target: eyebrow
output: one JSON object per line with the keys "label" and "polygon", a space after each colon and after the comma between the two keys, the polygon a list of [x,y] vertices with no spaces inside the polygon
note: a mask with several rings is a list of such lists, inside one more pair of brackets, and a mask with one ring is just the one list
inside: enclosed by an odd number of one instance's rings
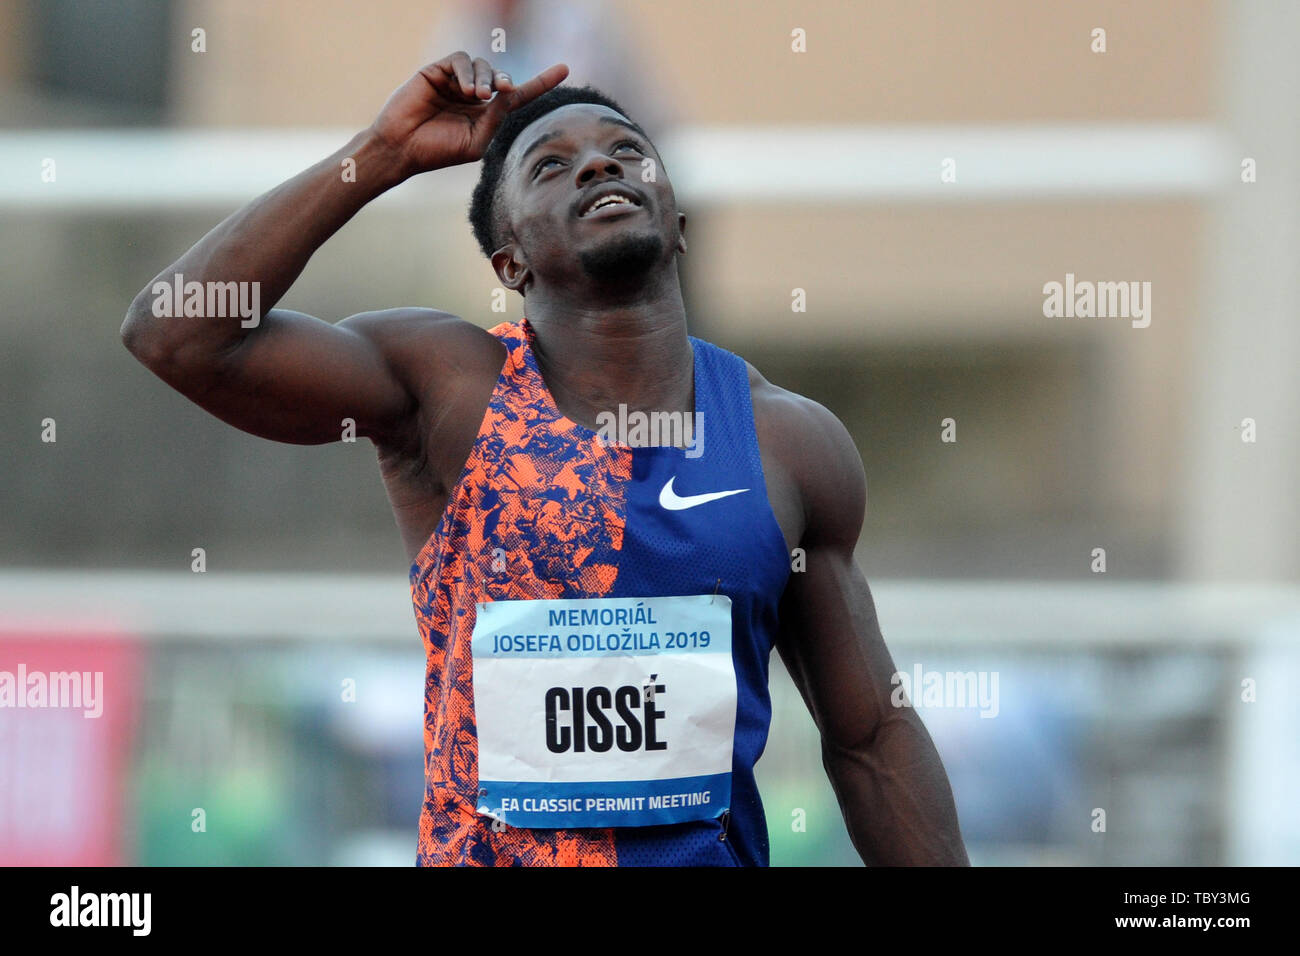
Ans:
{"label": "eyebrow", "polygon": [[[562,136],[560,131],[552,131],[541,135],[529,145],[521,155],[518,164],[523,167],[532,153],[547,143]],[[636,133],[643,138],[648,139],[645,133],[634,123],[619,117],[603,116],[598,119],[599,124],[619,126],[626,128]]]}

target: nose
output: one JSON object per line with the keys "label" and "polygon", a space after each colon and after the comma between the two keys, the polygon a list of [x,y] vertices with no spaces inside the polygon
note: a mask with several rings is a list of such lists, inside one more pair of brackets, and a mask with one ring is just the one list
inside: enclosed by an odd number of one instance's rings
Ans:
{"label": "nose", "polygon": [[619,161],[597,150],[592,150],[577,168],[577,184],[581,186],[602,175],[615,178],[624,178],[624,168]]}

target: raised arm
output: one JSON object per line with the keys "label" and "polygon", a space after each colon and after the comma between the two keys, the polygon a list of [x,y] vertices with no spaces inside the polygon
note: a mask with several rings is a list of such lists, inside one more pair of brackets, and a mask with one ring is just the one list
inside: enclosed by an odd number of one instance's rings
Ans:
{"label": "raised arm", "polygon": [[401,361],[402,348],[414,335],[426,347],[424,368],[460,369],[465,364],[436,345],[463,342],[473,334],[456,317],[423,308],[359,314],[335,325],[301,313],[274,309],[318,248],[372,199],[417,173],[478,160],[506,114],[561,82],[568,68],[557,64],[519,87],[485,60],[460,51],[424,68],[393,93],[374,123],[329,157],[232,214],[150,282],[133,300],[121,330],[127,348],[163,380],[228,423],[262,437],[307,445],[340,439],[342,418],[353,418],[361,436],[393,439],[411,418],[420,385]]}
{"label": "raised arm", "polygon": [[785,429],[797,450],[796,479],[804,506],[806,570],[792,573],[781,604],[778,649],[821,734],[823,761],[854,845],[867,865],[970,865],[960,834],[950,785],[936,750],[915,708],[891,705],[895,666],[883,640],[868,584],[853,556],[865,513],[866,485],[861,460],[846,429],[829,411],[813,402],[792,396]]}

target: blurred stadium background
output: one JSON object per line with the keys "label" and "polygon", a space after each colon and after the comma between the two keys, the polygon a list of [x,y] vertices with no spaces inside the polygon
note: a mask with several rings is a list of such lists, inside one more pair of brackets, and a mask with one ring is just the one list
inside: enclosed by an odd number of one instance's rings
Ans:
{"label": "blurred stadium background", "polygon": [[[656,139],[689,220],[683,278],[692,332],[746,355],[772,381],[820,400],[853,432],[869,475],[869,513],[859,551],[899,670],[998,675],[997,716],[967,706],[922,709],[953,783],[964,833],[976,864],[1300,864],[1300,520],[1298,256],[1300,252],[1300,6],[1286,0],[733,2],[662,0],[453,4],[404,0],[0,0],[0,272],[6,294],[1,339],[0,669],[103,671],[106,714],[0,708],[0,863],[412,864],[421,791],[421,650],[406,591],[406,566],[369,443],[284,447],[236,432],[187,403],[133,361],[117,339],[125,308],[144,283],[233,209],[338,148],[419,65],[463,47],[523,76],[558,60],[620,99]],[[322,249],[282,304],[327,318],[407,304],[440,307],[486,326],[520,314],[492,312],[495,281],[464,220],[475,167],[424,175],[381,198]],[[856,864],[818,755],[815,728],[773,654],[774,731],[760,770],[776,864]],[[1151,281],[1152,323],[1043,317],[1043,286],[1068,274],[1095,281]],[[491,27],[506,26],[507,54],[490,55]],[[792,289],[806,290],[807,312],[791,312]],[[943,419],[956,420],[957,442],[939,440]],[[202,547],[208,571],[191,572],[191,550]],[[791,52],[794,29],[806,30],[807,53]]]}

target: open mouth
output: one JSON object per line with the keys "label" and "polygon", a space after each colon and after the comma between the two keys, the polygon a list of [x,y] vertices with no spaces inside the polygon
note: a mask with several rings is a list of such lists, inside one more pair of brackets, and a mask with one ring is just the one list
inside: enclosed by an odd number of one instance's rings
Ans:
{"label": "open mouth", "polygon": [[601,190],[593,196],[584,201],[578,212],[578,218],[607,218],[630,212],[643,206],[640,199],[629,190],[619,187]]}

